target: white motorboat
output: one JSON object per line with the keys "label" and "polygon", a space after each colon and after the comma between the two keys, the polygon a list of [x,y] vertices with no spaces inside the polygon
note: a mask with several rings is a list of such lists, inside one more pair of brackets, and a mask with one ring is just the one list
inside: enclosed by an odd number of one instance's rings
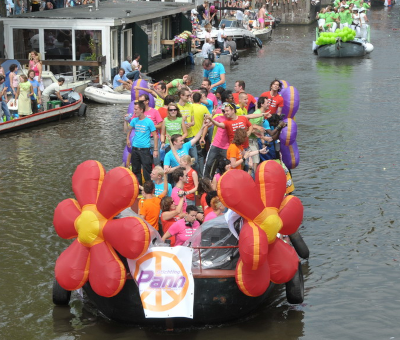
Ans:
{"label": "white motorboat", "polygon": [[[261,40],[251,31],[240,26],[236,19],[221,19],[220,26],[225,23],[225,35],[232,38],[236,43],[238,49],[241,49],[251,47],[258,45],[261,49],[262,45]],[[206,33],[203,27],[202,30],[197,33],[197,38],[204,41],[205,37],[205,33]],[[217,38],[218,30],[213,27],[211,33],[211,38],[215,39]]]}
{"label": "white motorboat", "polygon": [[117,92],[113,90],[110,86],[106,85],[101,85],[97,86],[88,86],[84,91],[84,96],[88,99],[99,103],[106,104],[130,104],[132,100],[131,99],[131,92],[129,91]]}
{"label": "white motorboat", "polygon": [[45,88],[52,83],[57,82],[58,78],[62,77],[65,79],[64,83],[61,87],[61,90],[74,89],[75,92],[83,94],[85,89],[88,85],[93,80],[87,77],[82,80],[79,80],[79,75],[77,80],[75,81],[73,80],[73,76],[69,76],[61,74],[57,75],[55,75],[50,71],[44,71],[43,69],[42,74],[42,80]]}

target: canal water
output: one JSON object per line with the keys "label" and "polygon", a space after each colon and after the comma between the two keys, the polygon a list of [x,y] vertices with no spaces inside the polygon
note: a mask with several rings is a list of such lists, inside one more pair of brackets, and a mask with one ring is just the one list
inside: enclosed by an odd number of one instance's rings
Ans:
{"label": "canal water", "polygon": [[[221,339],[267,339],[271,340],[314,339],[399,339],[400,239],[398,235],[400,210],[400,143],[398,139],[400,66],[399,50],[400,36],[399,5],[389,9],[375,8],[368,13],[372,28],[371,40],[376,49],[369,58],[323,60],[310,53],[315,27],[278,27],[274,32],[272,41],[259,50],[242,54],[239,65],[227,69],[228,88],[233,89],[235,80],[245,79],[248,92],[256,96],[268,89],[270,82],[276,77],[287,81],[298,89],[301,99],[300,109],[296,117],[299,129],[298,140],[301,156],[300,166],[292,172],[297,194],[305,206],[305,216],[301,232],[311,251],[310,259],[302,262],[305,281],[305,299],[303,305],[291,306],[286,301],[284,289],[277,290],[266,307],[252,318],[214,328],[183,330],[170,334],[157,330],[124,326],[105,320],[94,311],[86,309],[77,295],[73,293],[70,308],[54,307],[51,300],[54,262],[70,242],[59,238],[52,227],[52,215],[57,203],[72,196],[71,177],[77,165],[88,159],[99,160],[107,170],[120,165],[125,139],[123,132],[123,117],[126,107],[89,104],[87,117],[77,117],[0,137],[0,340],[38,339],[82,340],[131,339]],[[200,84],[202,71],[200,67],[185,66],[157,76],[167,80],[189,73],[196,77],[196,84]]]}

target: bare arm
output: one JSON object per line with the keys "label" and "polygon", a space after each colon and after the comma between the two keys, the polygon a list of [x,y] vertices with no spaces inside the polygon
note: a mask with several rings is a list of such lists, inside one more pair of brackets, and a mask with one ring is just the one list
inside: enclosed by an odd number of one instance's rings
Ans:
{"label": "bare arm", "polygon": [[198,188],[199,181],[198,180],[198,176],[197,172],[194,171],[192,174],[192,176],[194,184],[194,188],[188,191],[187,190],[187,194],[189,194],[196,193],[196,192]]}
{"label": "bare arm", "polygon": [[182,137],[184,140],[187,136],[187,128],[184,120],[182,120],[182,133],[183,131],[182,136]]}
{"label": "bare arm", "polygon": [[180,200],[175,210],[171,211],[166,211],[162,213],[162,217],[164,220],[168,220],[182,213],[183,204],[184,200],[184,196],[180,197]]}
{"label": "bare arm", "polygon": [[211,115],[208,114],[203,118],[208,119],[209,119],[210,122],[216,126],[220,128],[225,129],[225,126],[222,122],[218,122],[214,120],[211,116]]}

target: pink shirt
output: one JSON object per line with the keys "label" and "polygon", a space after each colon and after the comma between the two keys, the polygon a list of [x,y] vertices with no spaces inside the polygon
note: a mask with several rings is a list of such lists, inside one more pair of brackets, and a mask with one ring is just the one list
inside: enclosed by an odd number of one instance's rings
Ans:
{"label": "pink shirt", "polygon": [[[223,149],[228,149],[230,143],[229,142],[229,138],[226,129],[218,128],[213,141],[212,144],[216,147]],[[227,120],[228,119],[224,116],[219,116],[213,119],[218,122],[223,122]]]}
{"label": "pink shirt", "polygon": [[204,218],[204,222],[208,221],[209,220],[213,219],[217,217],[216,213],[213,211],[209,213],[208,213],[206,217]]}
{"label": "pink shirt", "polygon": [[214,108],[216,106],[218,106],[218,101],[216,97],[213,93],[209,92],[211,93],[208,93],[207,98],[211,100],[213,103]]}
{"label": "pink shirt", "polygon": [[181,245],[191,237],[200,225],[198,221],[194,222],[192,227],[188,226],[186,226],[186,222],[185,219],[181,219],[173,224],[171,226],[168,230],[168,231],[172,236],[176,236],[175,246]]}
{"label": "pink shirt", "polygon": [[[172,190],[171,197],[173,200],[175,205],[178,205],[180,200],[180,197],[178,195],[178,191],[184,191],[184,190],[177,187],[174,187]],[[184,212],[186,212],[187,205],[186,198],[185,196],[184,199],[182,210]]]}
{"label": "pink shirt", "polygon": [[162,122],[163,120],[160,115],[159,111],[153,108],[149,108],[149,110],[144,112],[144,115],[148,118],[149,118],[153,121],[154,125],[156,125]]}

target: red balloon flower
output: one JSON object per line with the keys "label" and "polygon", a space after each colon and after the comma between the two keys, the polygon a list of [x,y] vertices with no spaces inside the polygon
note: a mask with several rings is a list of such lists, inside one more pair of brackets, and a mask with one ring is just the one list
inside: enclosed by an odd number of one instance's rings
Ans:
{"label": "red balloon flower", "polygon": [[239,247],[240,259],[236,268],[236,281],[241,291],[250,296],[258,296],[264,293],[268,287],[270,282],[283,283],[290,281],[297,271],[299,259],[294,249],[277,237],[278,231],[286,236],[296,232],[301,223],[303,216],[303,207],[301,201],[296,197],[291,195],[285,197],[286,185],[286,175],[281,165],[274,161],[267,161],[260,164],[257,169],[255,182],[247,172],[240,170],[231,170],[225,173],[218,182],[218,194],[224,205],[239,214],[246,220],[241,230],[239,240]]}
{"label": "red balloon flower", "polygon": [[96,161],[90,160],[79,165],[72,178],[72,187],[77,199],[67,199],[63,201],[56,207],[53,222],[56,231],[59,236],[66,239],[76,238],[73,242],[57,259],[55,267],[55,275],[60,286],[67,290],[75,290],[80,288],[89,280],[91,286],[96,293],[102,296],[109,297],[116,295],[123,288],[126,278],[125,267],[115,251],[128,258],[134,259],[142,255],[148,248],[150,241],[150,232],[145,223],[140,218],[130,217],[112,220],[116,215],[133,204],[138,194],[138,182],[134,174],[129,170],[122,167],[114,168],[106,174],[102,164]]}

